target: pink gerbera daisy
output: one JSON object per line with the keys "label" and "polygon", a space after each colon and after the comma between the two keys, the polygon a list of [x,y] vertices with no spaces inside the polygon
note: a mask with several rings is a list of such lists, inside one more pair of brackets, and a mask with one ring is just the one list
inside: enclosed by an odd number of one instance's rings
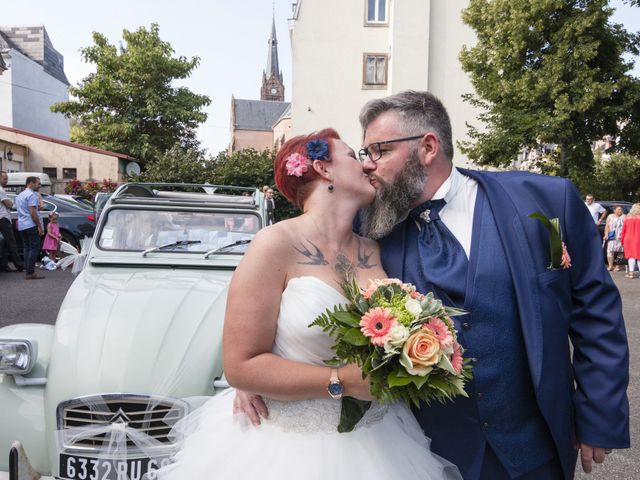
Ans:
{"label": "pink gerbera daisy", "polygon": [[288,156],[286,162],[286,166],[287,174],[291,176],[301,177],[308,170],[307,161],[306,157],[296,152]]}
{"label": "pink gerbera daisy", "polygon": [[452,356],[451,361],[452,366],[456,374],[460,374],[462,370],[463,364],[463,358],[461,350],[460,345],[456,342],[453,347],[454,348]]}
{"label": "pink gerbera daisy", "polygon": [[446,349],[452,347],[454,343],[454,339],[452,334],[447,326],[441,319],[436,317],[431,317],[428,322],[423,325],[423,328],[431,330],[436,336],[440,344],[441,348]]}
{"label": "pink gerbera daisy", "polygon": [[361,330],[364,335],[370,338],[371,343],[377,346],[383,346],[388,339],[390,329],[397,324],[397,321],[388,308],[375,307],[364,314],[360,321]]}

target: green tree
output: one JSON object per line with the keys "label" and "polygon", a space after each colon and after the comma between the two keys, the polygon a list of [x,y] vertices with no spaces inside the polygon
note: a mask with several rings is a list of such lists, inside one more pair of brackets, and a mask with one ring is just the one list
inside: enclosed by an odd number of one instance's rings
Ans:
{"label": "green tree", "polygon": [[581,176],[576,179],[577,186],[584,195],[590,193],[594,194],[596,198],[604,200],[614,200],[634,202],[640,201],[640,157],[623,153],[612,154],[608,160],[598,156],[595,160],[595,167],[593,172]]}
{"label": "green tree", "polygon": [[[258,151],[253,149],[247,149],[234,152],[230,154],[225,151],[221,152],[215,157],[207,159],[203,156],[202,152],[196,149],[187,149],[176,145],[157,159],[147,163],[144,172],[135,180],[148,182],[195,183],[200,184],[205,183],[260,188],[264,185],[273,185],[275,152],[271,150]],[[280,220],[299,214],[298,210],[290,204],[276,189],[275,195],[276,207],[276,219]]]}
{"label": "green tree", "polygon": [[135,181],[163,183],[203,183],[207,181],[207,170],[206,161],[201,151],[193,148],[185,148],[177,144],[170,149],[162,154],[157,158],[144,164],[144,171]]}
{"label": "green tree", "polygon": [[[479,108],[481,125],[468,125],[469,141],[459,143],[461,148],[476,164],[490,166],[509,166],[523,148],[536,148],[545,143],[558,145],[559,174],[575,177],[593,168],[592,141],[608,135],[622,136],[629,152],[635,148],[628,135],[623,135],[626,128],[631,131],[638,119],[630,112],[640,112],[640,82],[629,74],[633,62],[623,59],[623,53],[638,54],[638,35],[627,32],[621,25],[610,23],[611,10],[607,0],[471,0],[463,15],[463,21],[475,30],[478,42],[474,47],[463,49],[460,58],[464,70],[469,73],[476,93],[465,95],[465,100]],[[621,120],[626,127],[620,132]]]}
{"label": "green tree", "polygon": [[53,112],[63,113],[67,118],[74,118],[74,141],[117,152],[127,154],[144,162],[158,157],[177,143],[186,148],[197,147],[196,129],[208,116],[201,110],[211,102],[207,96],[195,94],[185,87],[174,87],[174,81],[189,77],[199,63],[199,58],[174,57],[174,51],[170,44],[160,39],[158,24],[152,24],[150,30],[142,27],[135,31],[123,30],[123,41],[119,47],[111,44],[105,36],[96,32],[92,33],[94,44],[81,50],[82,60],[95,65],[96,72],[85,77],[76,87],[70,87],[71,101],[58,103],[50,107]]}

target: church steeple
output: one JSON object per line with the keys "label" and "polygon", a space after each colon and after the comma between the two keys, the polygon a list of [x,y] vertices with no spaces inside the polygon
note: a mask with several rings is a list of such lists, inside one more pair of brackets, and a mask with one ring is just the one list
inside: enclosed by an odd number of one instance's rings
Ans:
{"label": "church steeple", "polygon": [[272,19],[272,27],[271,34],[268,40],[268,52],[266,70],[263,74],[261,93],[261,100],[284,101],[284,88],[282,74],[279,67],[276,30],[275,23],[275,13]]}

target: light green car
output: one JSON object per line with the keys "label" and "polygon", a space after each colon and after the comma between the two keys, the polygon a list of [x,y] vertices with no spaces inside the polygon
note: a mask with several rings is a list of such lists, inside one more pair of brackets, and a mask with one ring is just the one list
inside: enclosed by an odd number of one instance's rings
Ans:
{"label": "light green car", "polygon": [[36,479],[47,476],[72,480],[137,480],[154,477],[154,470],[168,461],[180,444],[180,437],[168,435],[174,424],[221,388],[225,388],[221,356],[222,325],[229,281],[251,239],[265,224],[266,215],[263,195],[258,190],[236,187],[159,184],[124,184],[112,195],[101,214],[95,236],[85,258],[77,259],[85,265],[69,290],[60,309],[55,326],[22,323],[0,329],[0,478],[15,480]]}

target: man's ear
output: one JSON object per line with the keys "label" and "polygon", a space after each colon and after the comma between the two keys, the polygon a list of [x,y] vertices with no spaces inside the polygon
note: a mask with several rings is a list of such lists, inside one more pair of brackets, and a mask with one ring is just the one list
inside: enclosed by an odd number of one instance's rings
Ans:
{"label": "man's ear", "polygon": [[332,179],[330,173],[327,169],[328,165],[328,162],[321,160],[313,160],[311,167],[319,176],[329,181],[333,180]]}
{"label": "man's ear", "polygon": [[420,139],[419,143],[418,152],[421,163],[422,164],[427,167],[431,165],[433,161],[437,156],[439,152],[440,143],[438,138],[436,134],[432,132],[428,132]]}

